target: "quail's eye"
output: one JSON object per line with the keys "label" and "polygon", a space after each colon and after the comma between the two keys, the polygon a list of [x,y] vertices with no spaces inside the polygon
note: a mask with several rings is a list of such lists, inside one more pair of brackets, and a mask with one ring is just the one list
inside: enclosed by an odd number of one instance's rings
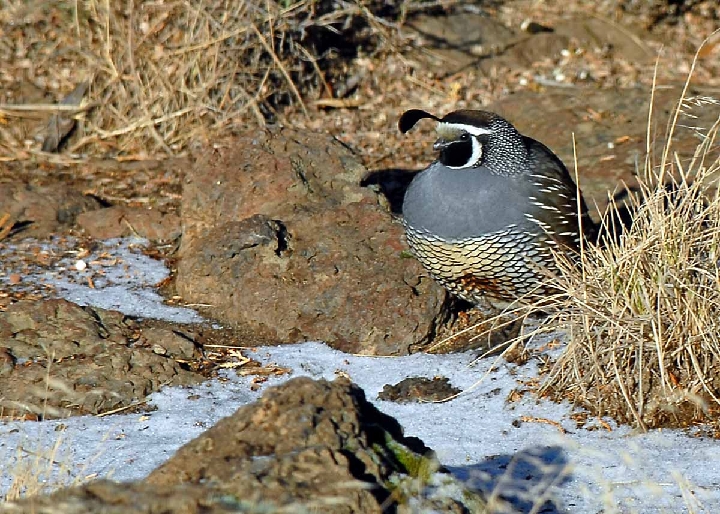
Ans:
{"label": "quail's eye", "polygon": [[459,136],[460,141],[469,141],[470,139],[470,134],[466,132],[464,132]]}

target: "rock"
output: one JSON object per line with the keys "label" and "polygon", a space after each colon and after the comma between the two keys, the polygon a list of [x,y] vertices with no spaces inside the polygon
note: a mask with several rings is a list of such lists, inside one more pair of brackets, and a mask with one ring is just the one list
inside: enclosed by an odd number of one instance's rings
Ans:
{"label": "rock", "polygon": [[181,232],[180,219],[177,215],[170,213],[163,213],[157,210],[137,208],[122,206],[114,206],[80,214],[77,218],[77,225],[90,236],[97,239],[108,239],[134,235],[151,240],[157,240],[164,241],[173,240],[179,237]]}
{"label": "rock", "polygon": [[452,386],[448,378],[436,376],[431,379],[426,377],[409,377],[396,384],[386,384],[378,395],[378,399],[400,403],[418,402],[423,401],[427,402],[442,401],[446,400],[462,392],[462,390]]}
{"label": "rock", "polygon": [[[432,71],[438,76],[446,76],[461,72],[510,46],[519,39],[515,31],[495,19],[475,13],[455,13],[444,16],[422,15],[415,17],[407,23],[408,28],[416,32],[421,38],[423,42],[420,49],[409,53],[409,58],[418,62],[420,69]],[[429,53],[426,49],[433,49]]]}
{"label": "rock", "polygon": [[167,514],[227,514],[228,510],[226,502],[230,499],[234,500],[233,496],[218,496],[222,491],[210,487],[194,486],[185,486],[161,488],[141,483],[116,483],[104,480],[98,480],[83,486],[59,491],[51,495],[35,497],[19,501],[0,504],[0,513],[12,514],[26,512],[38,514],[152,514],[160,512]]}
{"label": "rock", "polygon": [[[369,512],[377,510],[389,496],[382,487],[396,467],[393,462],[375,452],[373,445],[385,445],[386,438],[403,441],[402,431],[396,421],[377,411],[365,398],[361,390],[345,381],[331,383],[303,378],[298,378],[265,393],[261,401],[242,408],[236,414],[221,421],[198,438],[181,448],[171,459],[150,474],[148,483],[160,486],[207,482],[222,483],[240,497],[271,501],[278,506],[312,502],[322,506],[323,501],[336,497],[349,497],[352,508],[332,507],[323,511]],[[342,492],[343,483],[350,491]],[[352,470],[364,470],[362,475]]]}
{"label": "rock", "polygon": [[47,359],[62,360],[83,354],[92,355],[108,351],[108,346],[124,341],[122,331],[116,326],[106,326],[99,323],[97,318],[80,306],[64,300],[49,300],[38,302],[19,302],[9,306],[6,312],[0,314],[0,337],[5,343],[14,357],[29,360]]}
{"label": "rock", "polygon": [[[164,356],[152,352],[153,337],[163,335],[156,333],[143,334],[148,347],[137,347],[133,344],[137,329],[133,321],[116,312],[80,306],[64,300],[48,300],[36,302],[22,301],[9,306],[6,312],[0,312],[0,348],[4,348],[7,356],[4,361],[15,365],[3,364],[0,374],[0,408],[5,416],[65,417],[76,414],[96,414],[138,403],[151,393],[166,385],[184,385],[198,382],[203,378],[199,375],[185,370],[171,358],[178,353],[187,354],[186,349],[171,346]],[[166,335],[156,341],[168,344]]]}
{"label": "rock", "polygon": [[478,64],[485,73],[498,68],[505,67],[512,69],[530,68],[533,63],[546,59],[558,59],[563,51],[579,47],[587,50],[606,49],[613,58],[626,60],[637,63],[650,61],[656,56],[642,41],[647,41],[651,36],[645,31],[629,29],[600,18],[590,16],[586,17],[576,17],[558,24],[551,29],[519,37],[505,48]]}
{"label": "rock", "polygon": [[99,208],[99,202],[93,198],[85,195],[63,184],[43,185],[42,186],[22,183],[0,183],[0,218],[8,213],[11,221],[15,226],[22,226],[21,237],[46,237],[55,233],[63,226],[72,225],[79,214]]}
{"label": "rock", "polygon": [[597,17],[576,17],[563,22],[554,27],[543,27],[543,30],[527,31],[516,30],[503,24],[500,20],[481,14],[461,12],[443,16],[421,15],[408,22],[407,26],[416,32],[424,42],[420,51],[410,52],[410,58],[419,62],[421,69],[432,70],[439,76],[447,76],[462,72],[472,67],[476,67],[486,74],[494,73],[503,68],[515,70],[532,68],[532,64],[542,60],[559,58],[562,50],[577,46],[588,49],[607,48],[613,57],[635,62],[647,62],[655,57],[653,52],[641,42],[651,37],[649,33],[640,29],[629,29]]}
{"label": "rock", "polygon": [[655,59],[656,55],[645,42],[655,38],[648,32],[639,27],[631,27],[623,26],[609,19],[605,19],[595,16],[578,16],[563,22],[554,27],[556,33],[571,40],[576,44],[586,49],[604,48],[608,50],[613,58],[626,60],[633,63],[650,62]]}
{"label": "rock", "polygon": [[432,281],[414,259],[404,259],[403,228],[391,218],[384,198],[360,184],[366,172],[349,151],[328,136],[283,129],[265,133],[256,131],[218,143],[187,175],[182,200],[183,233],[176,289],[187,302],[213,305],[207,313],[224,322],[247,326],[266,337],[293,342],[303,339],[322,340],[343,351],[373,354],[403,354],[419,349],[431,339],[437,325],[445,318],[444,291]]}
{"label": "rock", "polygon": [[530,35],[524,35],[507,47],[501,50],[495,55],[490,56],[479,63],[479,67],[485,74],[489,73],[494,69],[503,68],[516,69],[531,68],[533,64],[544,59],[557,59],[563,50],[570,47],[570,38],[554,31],[537,33]]}
{"label": "rock", "polygon": [[176,359],[188,360],[196,358],[199,353],[193,341],[179,333],[168,328],[156,327],[149,327],[142,330],[142,338],[153,348],[153,352],[158,354],[167,356]]}
{"label": "rock", "polygon": [[440,468],[429,449],[417,439],[406,438],[396,420],[382,413],[367,401],[362,390],[343,378],[331,382],[300,377],[267,391],[258,402],[241,408],[183,447],[168,461],[153,471],[146,480],[128,484],[99,481],[6,505],[6,509],[26,509],[35,512],[139,513],[163,512],[170,513],[273,512],[281,511],[329,513],[414,512],[485,512],[484,501],[478,493],[465,489]]}

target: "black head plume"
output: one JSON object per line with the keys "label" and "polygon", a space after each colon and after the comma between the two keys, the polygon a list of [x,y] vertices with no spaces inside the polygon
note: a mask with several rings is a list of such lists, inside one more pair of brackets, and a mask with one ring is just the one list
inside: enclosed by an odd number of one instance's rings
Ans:
{"label": "black head plume", "polygon": [[439,122],[439,118],[425,111],[417,109],[412,109],[403,113],[399,120],[398,125],[400,131],[404,134],[414,127],[415,125],[420,119],[429,118]]}

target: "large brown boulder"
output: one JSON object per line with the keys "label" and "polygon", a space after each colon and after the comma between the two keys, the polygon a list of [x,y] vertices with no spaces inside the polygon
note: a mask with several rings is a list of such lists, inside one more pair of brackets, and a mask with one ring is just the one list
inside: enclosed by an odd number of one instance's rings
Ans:
{"label": "large brown boulder", "polygon": [[59,491],[51,495],[0,505],[0,512],[140,514],[165,513],[283,512],[346,513],[416,512],[485,513],[485,503],[480,494],[465,488],[440,468],[430,452],[419,440],[404,437],[400,426],[395,419],[380,412],[366,399],[362,390],[345,379],[315,381],[304,377],[294,379],[267,391],[258,402],[241,408],[183,447],[168,461],[159,467],[144,481],[124,484],[101,481]]}
{"label": "large brown boulder", "polygon": [[183,237],[177,279],[177,291],[189,303],[210,305],[209,314],[221,321],[245,325],[268,337],[284,341],[323,340],[337,348],[354,353],[403,354],[420,348],[431,339],[444,314],[444,291],[431,280],[414,259],[404,258],[403,227],[392,218],[384,197],[360,184],[367,172],[349,150],[328,136],[286,129],[263,132],[255,131],[217,143],[187,174],[182,201]]}

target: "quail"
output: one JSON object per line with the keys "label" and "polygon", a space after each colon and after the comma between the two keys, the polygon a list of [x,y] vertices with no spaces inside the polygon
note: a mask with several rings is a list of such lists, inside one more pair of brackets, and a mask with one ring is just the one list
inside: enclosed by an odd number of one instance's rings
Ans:
{"label": "quail", "polygon": [[586,205],[562,161],[542,143],[519,133],[513,125],[497,114],[480,110],[458,110],[439,118],[422,110],[413,109],[405,112],[399,120],[399,130],[406,134],[420,119],[429,118],[437,122],[437,139],[433,147],[439,158],[413,178],[404,196],[403,217],[407,240],[412,252],[433,277],[451,293],[471,303],[503,308],[515,302],[522,304],[535,303],[558,291],[547,285],[549,273],[558,271],[553,250],[575,255],[579,252],[581,238],[593,239],[596,228],[588,214]]}

